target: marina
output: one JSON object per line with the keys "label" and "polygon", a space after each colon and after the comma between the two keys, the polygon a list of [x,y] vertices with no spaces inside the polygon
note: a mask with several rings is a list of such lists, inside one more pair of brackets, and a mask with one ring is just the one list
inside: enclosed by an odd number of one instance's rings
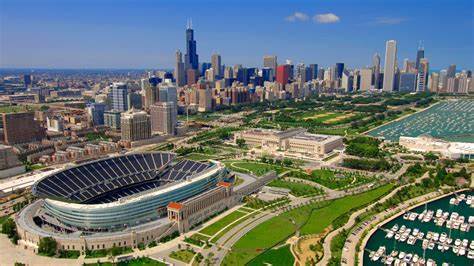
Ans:
{"label": "marina", "polygon": [[474,233],[471,229],[474,225],[474,191],[469,191],[459,194],[451,195],[417,207],[400,215],[394,219],[381,226],[370,238],[365,248],[364,255],[364,265],[448,265],[474,265]]}
{"label": "marina", "polygon": [[441,138],[449,141],[466,142],[474,142],[474,100],[470,99],[463,99],[461,100],[450,100],[438,103],[427,109],[409,116],[400,120],[381,126],[367,133],[375,137],[382,137],[391,141],[398,141],[400,136],[415,137],[426,134],[437,138]]}

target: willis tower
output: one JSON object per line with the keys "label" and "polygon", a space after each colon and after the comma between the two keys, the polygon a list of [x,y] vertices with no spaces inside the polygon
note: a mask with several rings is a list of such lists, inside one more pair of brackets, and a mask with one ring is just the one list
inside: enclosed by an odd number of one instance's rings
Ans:
{"label": "willis tower", "polygon": [[192,22],[188,22],[188,25],[186,31],[186,45],[185,64],[185,68],[188,69],[193,69],[197,70],[199,65],[198,60],[198,56],[196,52],[196,42],[194,39],[194,31],[192,28]]}

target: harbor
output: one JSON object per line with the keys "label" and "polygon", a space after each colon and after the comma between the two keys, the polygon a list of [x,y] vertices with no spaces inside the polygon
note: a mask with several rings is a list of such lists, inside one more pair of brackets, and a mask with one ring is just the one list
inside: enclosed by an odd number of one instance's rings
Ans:
{"label": "harbor", "polygon": [[470,228],[474,227],[474,191],[470,190],[459,194],[454,194],[419,206],[398,216],[380,227],[370,238],[365,248],[364,255],[364,265],[437,265],[474,265],[474,230]]}

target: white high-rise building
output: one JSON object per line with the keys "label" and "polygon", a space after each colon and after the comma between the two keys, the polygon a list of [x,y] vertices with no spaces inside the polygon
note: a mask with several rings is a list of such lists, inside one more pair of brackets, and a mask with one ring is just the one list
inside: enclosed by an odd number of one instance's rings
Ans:
{"label": "white high-rise building", "polygon": [[394,40],[390,40],[386,42],[386,50],[385,55],[384,70],[383,91],[391,92],[394,91],[395,80],[397,51],[396,41]]}
{"label": "white high-rise building", "polygon": [[369,91],[372,87],[372,80],[373,72],[372,68],[365,68],[360,70],[360,85],[359,87],[360,91]]}

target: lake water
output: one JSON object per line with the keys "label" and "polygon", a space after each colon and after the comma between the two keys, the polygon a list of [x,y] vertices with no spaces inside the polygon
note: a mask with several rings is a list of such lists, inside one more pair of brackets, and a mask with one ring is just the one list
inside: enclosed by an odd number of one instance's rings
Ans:
{"label": "lake water", "polygon": [[393,141],[398,141],[400,136],[416,137],[425,134],[451,141],[466,142],[474,142],[474,99],[462,99],[456,100],[443,101],[421,112],[416,113],[405,118],[382,126],[367,133],[372,136],[381,137]]}
{"label": "lake water", "polygon": [[[370,238],[366,246],[366,251],[364,253],[364,265],[382,265],[380,258],[376,263],[369,258],[369,253],[367,249],[376,251],[381,246],[385,246],[389,255],[394,249],[402,252],[416,254],[421,257],[425,255],[425,259],[433,259],[440,266],[444,261],[452,265],[474,265],[474,260],[468,259],[467,256],[459,256],[453,253],[452,249],[442,252],[437,249],[437,244],[433,250],[427,249],[424,254],[422,246],[422,240],[417,240],[414,245],[410,245],[405,242],[396,241],[394,238],[388,239],[386,237],[387,232],[379,228]],[[401,214],[399,217],[383,225],[382,228],[391,229],[393,225],[398,224],[399,228],[403,225],[412,229],[417,228],[427,236],[428,231],[434,232],[450,234],[453,241],[450,245],[454,245],[454,240],[458,238],[461,239],[468,239],[470,243],[474,238],[474,227],[468,232],[463,232],[458,229],[451,229],[451,232],[445,225],[441,226],[437,226],[433,221],[427,222],[422,222],[417,219],[414,221],[405,220]],[[467,205],[465,200],[458,205],[452,205],[448,203],[452,196],[448,196],[418,207],[410,211],[420,213],[426,209],[432,210],[436,213],[436,209],[441,209],[445,212],[457,212],[461,216],[466,218],[465,222],[467,223],[469,216],[474,216],[474,209]],[[462,192],[467,195],[474,195],[474,191]],[[469,245],[466,253],[469,249]]]}

